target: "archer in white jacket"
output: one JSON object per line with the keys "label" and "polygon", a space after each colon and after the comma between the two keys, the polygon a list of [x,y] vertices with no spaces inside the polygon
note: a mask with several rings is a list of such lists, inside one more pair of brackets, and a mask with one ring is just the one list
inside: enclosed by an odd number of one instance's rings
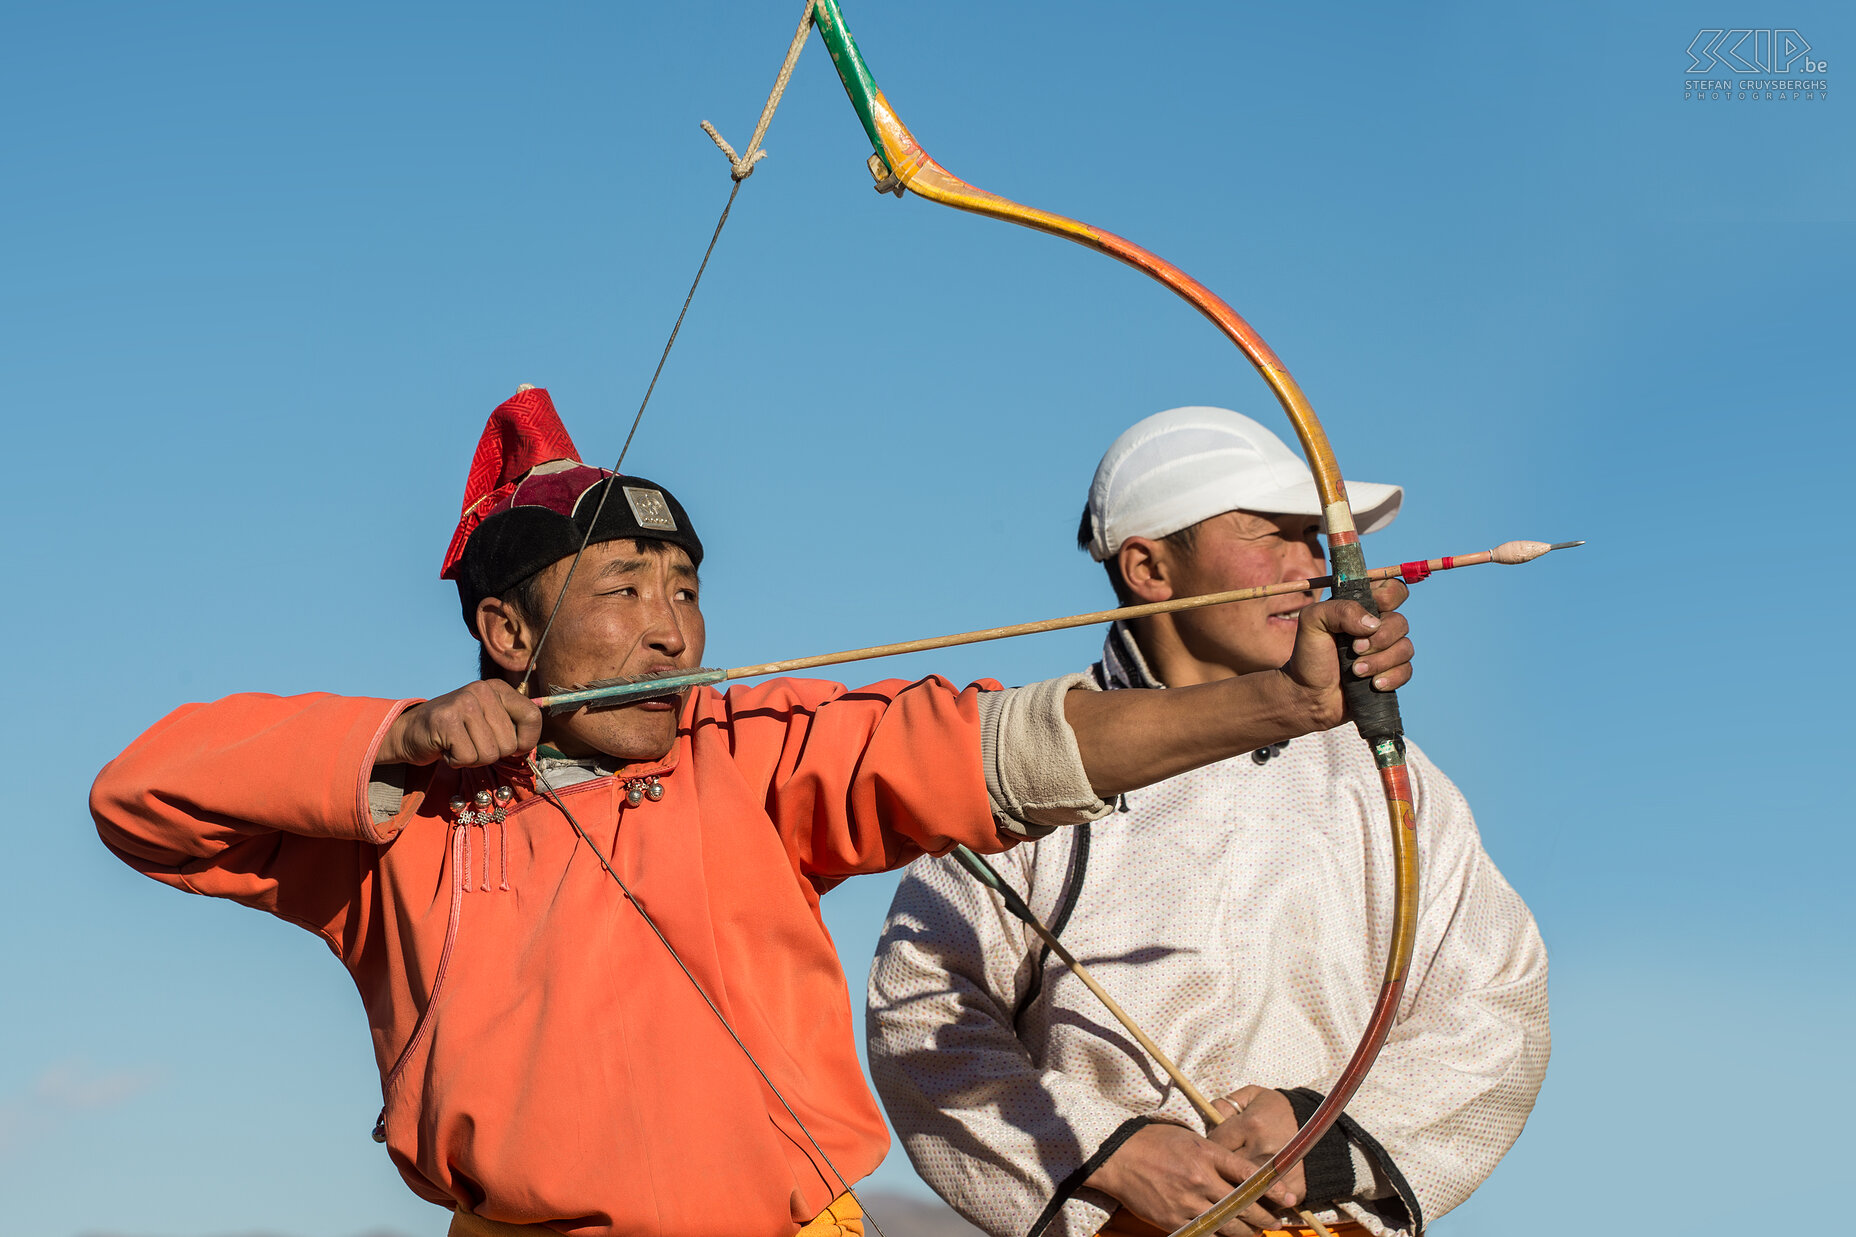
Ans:
{"label": "archer in white jacket", "polygon": [[[1379,780],[1368,749],[1350,725],[1205,767],[1123,796],[1122,811],[997,856],[992,863],[1204,1094],[1230,1096],[1245,1114],[1210,1132],[1183,1095],[1087,991],[997,899],[948,858],[917,861],[900,885],[869,982],[868,1050],[873,1078],[917,1172],[957,1210],[995,1237],[1087,1237],[1104,1229],[1138,1231],[1129,1214],[1170,1229],[1224,1194],[1311,1113],[1361,1037],[1380,984],[1393,914],[1392,850]],[[1339,1124],[1313,1149],[1296,1178],[1297,1202],[1328,1222],[1413,1234],[1470,1196],[1520,1134],[1543,1078],[1549,1052],[1546,954],[1529,911],[1486,854],[1464,797],[1416,747],[1410,748],[1422,873],[1417,949],[1390,1040]],[[1278,456],[1263,516],[1242,509],[1257,476],[1231,476],[1235,435],[1301,463],[1255,422],[1221,410],[1186,409],[1140,423],[1104,459],[1083,525],[1124,601],[1156,600],[1319,574],[1318,518],[1272,510],[1297,502]],[[1240,674],[1277,655],[1312,593],[1114,625],[1092,677],[1101,690],[1182,684],[1226,668]],[[1211,459],[1213,516],[1143,535],[1142,464],[1165,478],[1155,495],[1174,521],[1194,514],[1180,457]],[[1194,1191],[1169,1175],[1193,1160],[1216,1169]],[[1379,527],[1397,510],[1398,490],[1383,490]]]}

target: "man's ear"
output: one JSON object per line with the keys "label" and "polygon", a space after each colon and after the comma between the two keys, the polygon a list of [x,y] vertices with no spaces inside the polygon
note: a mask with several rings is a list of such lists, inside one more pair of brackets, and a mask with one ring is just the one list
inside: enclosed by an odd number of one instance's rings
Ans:
{"label": "man's ear", "polygon": [[1117,562],[1128,591],[1141,603],[1169,600],[1175,595],[1167,547],[1163,543],[1140,537],[1128,537],[1117,553]]}
{"label": "man's ear", "polygon": [[493,661],[505,671],[520,674],[526,671],[532,653],[530,632],[523,616],[501,598],[487,597],[479,602],[475,618],[479,639]]}

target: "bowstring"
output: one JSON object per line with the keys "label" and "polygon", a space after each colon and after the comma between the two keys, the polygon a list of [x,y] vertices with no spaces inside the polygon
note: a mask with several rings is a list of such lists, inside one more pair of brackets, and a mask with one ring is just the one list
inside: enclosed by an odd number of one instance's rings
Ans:
{"label": "bowstring", "polygon": [[607,480],[590,522],[563,581],[517,690],[526,696],[530,682],[573,577],[588,545],[644,414],[730,212],[740,188],[766,153],[760,147],[813,27],[816,0],[805,0],[798,24],[747,148],[739,155],[706,119],[701,126],[730,162],[733,185],[710,240],[613,469],[614,477]]}
{"label": "bowstring", "polygon": [[[731,162],[733,184],[613,468],[556,597],[518,689],[524,696],[574,575],[593,534],[671,352],[743,182],[765,152],[758,150],[813,22],[813,0],[806,0],[799,24],[782,67],[747,150],[738,156],[705,120],[703,127]],[[531,755],[528,764],[544,797],[559,811],[652,932],[702,1000],[838,1182],[839,1189],[857,1201],[876,1237],[885,1237],[881,1226],[863,1205],[848,1179],[843,1175],[681,957],[677,950],[559,797],[557,792]]]}
{"label": "bowstring", "polygon": [[735,179],[697,271],[658,361],[612,471],[613,476],[605,482],[592,516],[554,601],[518,688],[520,694],[527,696],[531,679],[581,560],[588,546],[641,422],[723,229],[729,217],[743,180]]}

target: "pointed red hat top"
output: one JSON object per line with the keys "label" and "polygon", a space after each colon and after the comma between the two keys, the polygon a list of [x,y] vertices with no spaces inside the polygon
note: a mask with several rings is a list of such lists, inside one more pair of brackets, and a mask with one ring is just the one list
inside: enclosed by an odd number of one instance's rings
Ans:
{"label": "pointed red hat top", "polygon": [[469,471],[458,527],[445,557],[441,578],[452,579],[472,532],[501,501],[513,494],[519,479],[539,464],[564,459],[582,462],[545,389],[526,385],[492,412],[481,437]]}

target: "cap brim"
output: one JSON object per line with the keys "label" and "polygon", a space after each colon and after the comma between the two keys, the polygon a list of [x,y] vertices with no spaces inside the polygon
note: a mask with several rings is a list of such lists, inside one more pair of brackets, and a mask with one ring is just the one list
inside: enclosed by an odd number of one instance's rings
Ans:
{"label": "cap brim", "polygon": [[[1381,483],[1346,481],[1345,486],[1357,529],[1362,535],[1378,531],[1389,525],[1396,517],[1402,505],[1402,487]],[[1267,514],[1289,514],[1319,516],[1324,513],[1312,478],[1274,491],[1246,496],[1242,509]]]}

